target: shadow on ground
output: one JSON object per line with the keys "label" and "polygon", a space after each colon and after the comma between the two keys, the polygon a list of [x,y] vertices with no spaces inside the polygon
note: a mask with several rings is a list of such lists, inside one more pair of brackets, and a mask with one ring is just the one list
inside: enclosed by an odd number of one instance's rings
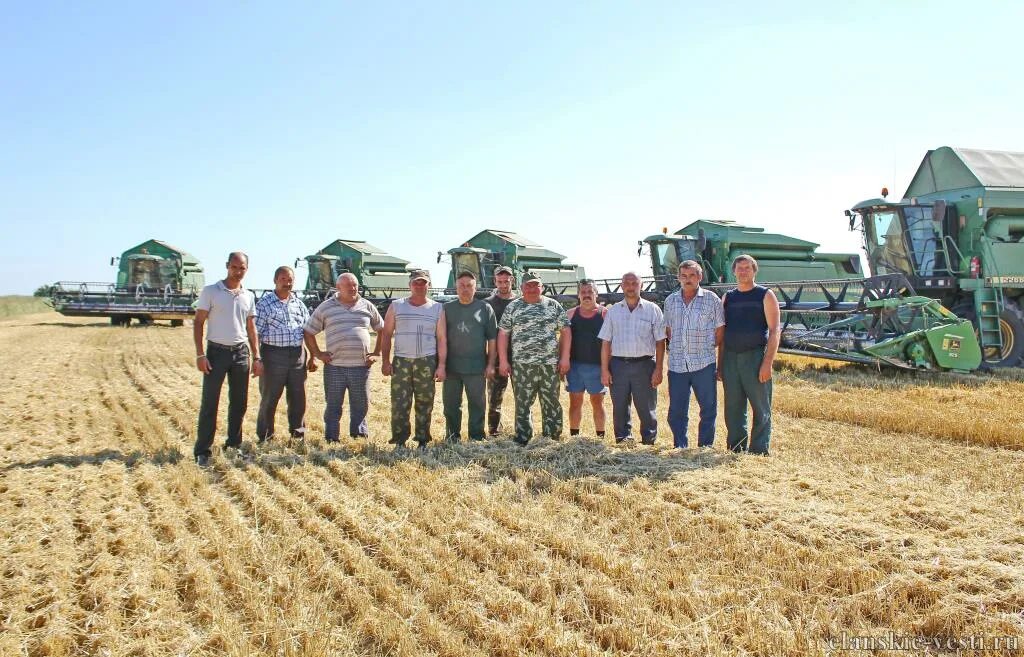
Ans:
{"label": "shadow on ground", "polygon": [[893,368],[882,368],[861,364],[844,364],[840,366],[824,361],[820,364],[795,366],[777,360],[775,370],[784,378],[790,378],[827,386],[843,386],[870,389],[889,388],[902,389],[908,386],[923,386],[939,388],[979,388],[1000,383],[1024,381],[1024,369],[1018,368],[993,369],[966,374],[947,372],[912,371]]}
{"label": "shadow on ground", "polygon": [[[737,455],[718,450],[696,449],[681,450],[626,444],[620,447],[590,438],[573,438],[562,442],[540,437],[523,447],[506,438],[467,443],[433,442],[425,449],[397,450],[375,444],[354,441],[330,447],[319,441],[289,446],[278,444],[256,449],[248,447],[229,456],[216,449],[212,465],[214,473],[233,467],[257,467],[267,470],[312,465],[324,467],[332,461],[360,462],[368,467],[391,467],[401,463],[415,463],[430,469],[478,469],[481,481],[490,483],[504,478],[524,482],[534,490],[546,489],[556,480],[596,478],[609,483],[624,483],[641,478],[656,482],[666,480],[679,473],[723,465],[737,459]],[[177,448],[170,447],[154,452],[133,451],[126,453],[113,449],[78,455],[53,455],[29,461],[8,464],[0,468],[0,472],[66,466],[100,465],[109,461],[122,463],[130,469],[143,464],[160,466],[180,464],[186,457]]]}
{"label": "shadow on ground", "polygon": [[126,454],[118,450],[110,449],[89,454],[73,455],[53,455],[31,461],[8,464],[0,468],[0,472],[24,469],[46,468],[61,465],[69,467],[76,467],[84,465],[100,465],[105,462],[110,461],[121,462],[128,468],[132,468],[140,464],[147,463],[159,466],[179,463],[183,458],[182,452],[174,448],[165,448],[155,452],[149,453],[136,450]]}
{"label": "shadow on ground", "polygon": [[322,449],[316,443],[293,450],[274,448],[246,459],[236,459],[235,464],[251,464],[268,469],[299,466],[307,464],[326,465],[333,460],[349,460],[364,461],[368,466],[385,467],[402,462],[414,462],[431,469],[479,468],[482,481],[491,482],[501,479],[526,480],[540,489],[545,481],[596,478],[609,483],[623,483],[640,478],[663,482],[677,473],[718,466],[733,461],[738,456],[724,451],[701,449],[674,450],[663,447],[634,446],[628,443],[621,447],[590,438],[574,438],[562,441],[540,438],[523,447],[505,438],[478,442],[433,442],[424,450],[397,450],[382,448],[375,444],[359,443]]}

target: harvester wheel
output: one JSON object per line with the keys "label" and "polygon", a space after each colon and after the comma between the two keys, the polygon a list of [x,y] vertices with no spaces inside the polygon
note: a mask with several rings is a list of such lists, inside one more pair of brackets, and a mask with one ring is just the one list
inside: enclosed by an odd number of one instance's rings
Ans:
{"label": "harvester wheel", "polygon": [[182,327],[184,324],[184,320],[180,319],[172,319],[174,320],[170,320],[170,325],[173,327]]}
{"label": "harvester wheel", "polygon": [[[1024,312],[1015,300],[1005,299],[1003,310],[1000,316],[1000,324],[1001,338],[1003,345],[999,354],[993,349],[986,350],[983,356],[985,363],[992,367],[1014,367],[1024,365],[1022,361],[1024,357]],[[951,310],[960,317],[970,319],[975,325],[975,332],[978,333],[974,306],[972,302],[959,302]]]}

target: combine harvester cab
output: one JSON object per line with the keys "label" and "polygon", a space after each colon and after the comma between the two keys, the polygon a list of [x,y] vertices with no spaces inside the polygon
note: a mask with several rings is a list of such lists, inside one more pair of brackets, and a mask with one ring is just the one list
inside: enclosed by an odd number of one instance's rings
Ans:
{"label": "combine harvester cab", "polygon": [[[513,270],[513,287],[518,289],[524,274],[528,272],[538,275],[545,285],[545,293],[555,298],[575,294],[578,281],[585,277],[584,268],[565,261],[566,256],[550,250],[514,232],[496,229],[485,229],[465,242],[462,246],[450,249],[446,252],[452,259],[446,294],[455,294],[456,277],[464,271],[471,271],[478,279],[478,297],[486,297],[494,290],[494,271],[501,266],[506,266]],[[437,257],[440,263],[444,254],[439,252]]]}
{"label": "combine harvester cab", "polygon": [[197,259],[189,253],[159,240],[152,239],[127,250],[119,257],[111,258],[111,265],[119,265],[116,283],[57,282],[53,286],[51,301],[56,311],[67,316],[109,317],[111,324],[127,326],[133,319],[143,324],[158,320],[170,320],[173,326],[181,326],[185,319],[194,315],[194,304],[204,284],[203,268]]}
{"label": "combine harvester cab", "polygon": [[306,304],[312,309],[334,292],[338,277],[345,273],[353,273],[359,282],[361,295],[371,301],[383,312],[394,299],[409,296],[408,271],[413,268],[408,261],[391,255],[378,247],[361,240],[336,239],[315,254],[304,257],[308,267],[308,277],[304,292]]}
{"label": "combine harvester cab", "polygon": [[920,295],[936,300],[973,324],[988,366],[1021,366],[1024,355],[1024,174],[1024,153],[989,151],[944,147],[928,151],[900,202],[888,201],[885,189],[881,198],[866,200],[846,211],[850,230],[861,230],[870,268],[874,275],[896,273],[903,274]]}

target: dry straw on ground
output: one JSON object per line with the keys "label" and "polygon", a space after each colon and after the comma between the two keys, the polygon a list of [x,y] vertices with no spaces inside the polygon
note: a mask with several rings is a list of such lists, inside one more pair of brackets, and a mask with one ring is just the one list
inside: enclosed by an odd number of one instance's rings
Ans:
{"label": "dry straw on ground", "polygon": [[[312,439],[304,446],[277,444],[247,461],[216,457],[211,471],[200,471],[190,461],[199,389],[190,356],[190,331],[165,327],[118,329],[45,314],[0,322],[0,366],[6,389],[0,401],[0,655],[378,655],[823,654],[840,637],[911,635],[942,641],[953,638],[1016,636],[1024,646],[1024,511],[1021,399],[1024,385],[1019,377],[911,378],[844,367],[833,372],[799,359],[787,359],[777,373],[773,458],[738,457],[716,450],[673,452],[663,431],[657,447],[618,447],[596,440],[586,418],[583,438],[557,442],[541,439],[522,450],[503,438],[396,456],[387,447],[386,384],[375,373],[371,439],[326,449],[318,416],[323,397],[318,374],[310,382]],[[249,413],[245,431],[252,436],[254,413]],[[433,430],[441,434],[439,405]]]}

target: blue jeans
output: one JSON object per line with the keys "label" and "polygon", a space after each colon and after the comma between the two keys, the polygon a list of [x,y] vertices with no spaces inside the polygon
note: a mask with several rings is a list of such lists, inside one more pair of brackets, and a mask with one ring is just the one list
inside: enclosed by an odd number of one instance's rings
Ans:
{"label": "blue jeans", "polygon": [[675,372],[669,369],[668,376],[669,404],[668,422],[673,435],[675,448],[684,448],[688,447],[687,430],[688,426],[690,393],[692,388],[700,409],[700,419],[698,431],[698,447],[709,447],[713,446],[717,408],[716,365],[712,364],[704,368],[693,372]]}

